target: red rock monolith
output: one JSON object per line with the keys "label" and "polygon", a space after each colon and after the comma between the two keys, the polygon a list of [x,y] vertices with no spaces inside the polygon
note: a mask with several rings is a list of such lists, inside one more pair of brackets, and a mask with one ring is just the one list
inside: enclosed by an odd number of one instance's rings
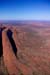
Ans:
{"label": "red rock monolith", "polygon": [[9,74],[12,75],[19,75],[19,73],[17,72],[19,72],[17,67],[15,63],[16,59],[15,55],[14,54],[9,40],[6,34],[6,31],[3,31],[2,33],[2,37],[3,49],[3,54],[5,66],[6,66]]}

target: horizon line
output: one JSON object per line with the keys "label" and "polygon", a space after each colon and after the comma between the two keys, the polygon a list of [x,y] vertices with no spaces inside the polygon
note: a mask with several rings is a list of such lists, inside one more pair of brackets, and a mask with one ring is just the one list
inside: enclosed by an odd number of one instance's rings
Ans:
{"label": "horizon line", "polygon": [[0,20],[1,21],[50,21],[50,20]]}

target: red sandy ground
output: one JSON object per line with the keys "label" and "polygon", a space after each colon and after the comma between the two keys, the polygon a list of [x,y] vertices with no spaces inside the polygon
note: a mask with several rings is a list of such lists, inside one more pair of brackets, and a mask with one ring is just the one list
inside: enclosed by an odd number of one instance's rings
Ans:
{"label": "red sandy ground", "polygon": [[[2,33],[2,38],[3,50],[3,54],[4,62],[9,74],[12,75],[50,75],[50,27],[46,27],[42,25],[38,24],[40,25],[36,25],[32,24],[33,25],[19,26],[12,26],[6,27],[6,28]],[[17,51],[17,58],[15,55],[13,51],[13,49],[10,42],[8,37],[7,34],[6,35],[8,29],[10,29],[13,33],[12,37],[16,45]]]}

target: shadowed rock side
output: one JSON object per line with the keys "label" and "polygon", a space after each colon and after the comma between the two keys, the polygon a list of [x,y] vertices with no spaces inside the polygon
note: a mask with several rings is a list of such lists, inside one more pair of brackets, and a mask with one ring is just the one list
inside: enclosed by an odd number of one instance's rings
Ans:
{"label": "shadowed rock side", "polygon": [[[0,58],[3,54],[2,43],[2,32],[6,27],[1,27],[0,30]],[[0,25],[2,26],[2,24]]]}
{"label": "shadowed rock side", "polygon": [[[3,51],[2,46],[2,32],[6,27],[1,27],[0,30],[0,58],[3,54],[3,52],[2,49]],[[2,24],[0,25],[2,26]]]}
{"label": "shadowed rock side", "polygon": [[2,47],[2,29],[0,29],[0,58],[3,54]]}
{"label": "shadowed rock side", "polygon": [[[7,68],[9,74],[12,75],[22,75],[20,74],[25,75],[32,75],[32,72],[30,68],[23,64],[19,61],[18,60],[15,55],[13,51],[13,48],[12,48],[9,40],[7,36],[5,31],[3,31],[2,36],[3,41],[2,39],[3,47],[3,53],[5,65]],[[3,37],[4,37],[4,38],[3,39]],[[19,73],[18,74],[18,72],[19,72]]]}
{"label": "shadowed rock side", "polygon": [[12,75],[19,75],[19,73],[17,72],[19,72],[17,68],[16,59],[15,55],[14,54],[10,43],[5,31],[3,31],[2,36],[3,49],[3,53],[5,65],[7,68],[9,74]]}
{"label": "shadowed rock side", "polygon": [[14,54],[17,55],[17,49],[14,41],[12,37],[12,33],[13,34],[11,30],[9,28],[7,31],[7,35],[12,46]]}
{"label": "shadowed rock side", "polygon": [[17,49],[18,47],[18,51],[17,54],[19,58],[22,48],[21,45],[18,39],[17,32],[16,30],[13,30],[13,35],[12,36],[15,42]]}

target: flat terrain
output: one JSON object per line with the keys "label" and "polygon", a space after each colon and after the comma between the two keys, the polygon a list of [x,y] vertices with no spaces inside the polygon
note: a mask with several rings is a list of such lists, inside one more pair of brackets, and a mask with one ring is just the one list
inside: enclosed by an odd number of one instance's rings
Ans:
{"label": "flat terrain", "polygon": [[10,25],[4,24],[0,25],[0,75],[50,75],[50,22],[33,22],[35,23],[26,24],[22,24],[21,22],[21,25],[17,25],[17,23],[14,27],[14,25]]}

